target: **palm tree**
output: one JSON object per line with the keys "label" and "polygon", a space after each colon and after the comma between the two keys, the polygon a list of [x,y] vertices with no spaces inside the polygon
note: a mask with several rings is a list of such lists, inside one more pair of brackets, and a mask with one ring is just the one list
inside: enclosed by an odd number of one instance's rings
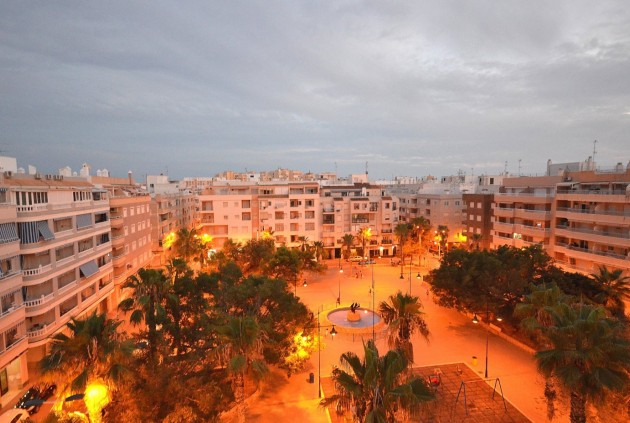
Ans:
{"label": "palm tree", "polygon": [[421,216],[422,217],[413,218],[410,223],[411,227],[411,234],[414,239],[417,243],[418,254],[419,258],[419,263],[421,263],[421,257],[425,251],[425,247],[430,241],[430,236],[429,236],[431,227],[430,222]]}
{"label": "palm tree", "polygon": [[414,361],[413,346],[411,342],[411,337],[414,332],[418,331],[427,341],[430,334],[427,324],[423,317],[424,313],[421,311],[422,305],[418,297],[412,296],[399,291],[394,295],[389,296],[389,302],[382,301],[379,306],[379,311],[385,323],[389,325],[389,331],[388,344],[390,348],[398,349],[404,352],[406,358],[411,365]]}
{"label": "palm tree", "polygon": [[187,262],[193,258],[198,258],[203,248],[200,240],[195,229],[190,230],[183,228],[177,232],[175,242],[174,240],[173,246],[176,256],[181,258]]}
{"label": "palm tree", "polygon": [[409,225],[404,223],[398,223],[394,229],[394,233],[398,240],[398,243],[400,247],[400,253],[401,261],[400,259],[401,271],[401,278],[402,278],[404,262],[404,246],[408,239],[410,230]]}
{"label": "palm tree", "polygon": [[470,238],[470,247],[472,251],[474,249],[473,248],[478,251],[480,250],[480,243],[483,237],[483,235],[478,233],[473,233]]}
{"label": "palm tree", "polygon": [[445,225],[438,225],[437,230],[437,234],[439,238],[439,242],[441,247],[442,255],[446,254],[446,249],[448,242],[449,228]]}
{"label": "palm tree", "polygon": [[574,306],[565,303],[561,303],[551,311],[552,322],[550,326],[543,328],[543,333],[547,338],[551,347],[536,353],[538,368],[545,377],[554,377],[570,394],[571,402],[570,419],[571,423],[586,423],[585,409],[587,401],[600,398],[608,391],[620,391],[628,386],[630,367],[630,343],[624,333],[624,325],[616,319],[606,317],[606,310],[600,306],[579,304]]}
{"label": "palm tree", "polygon": [[369,242],[372,235],[371,232],[371,228],[369,227],[365,227],[360,229],[359,229],[357,233],[357,238],[360,242],[362,246],[361,256],[364,257],[368,257],[369,255],[366,250],[365,245]]}
{"label": "palm tree", "polygon": [[350,234],[345,234],[342,238],[342,243],[343,247],[345,247],[344,253],[345,259],[349,258],[351,254],[351,249],[353,245],[354,241],[354,235]]}
{"label": "palm tree", "polygon": [[323,241],[314,241],[313,245],[315,249],[315,257],[317,261],[320,261],[322,257],[324,250],[325,245]]}
{"label": "palm tree", "polygon": [[[110,397],[109,391],[125,376],[128,370],[127,365],[134,347],[132,341],[123,339],[117,329],[122,322],[107,319],[105,313],[99,315],[94,312],[84,319],[73,318],[67,324],[70,334],[59,333],[52,338],[49,353],[41,360],[40,364],[43,374],[51,374],[58,382],[60,391],[65,396],[73,392],[85,392],[88,387],[96,383],[103,384],[109,388],[106,397]],[[101,422],[100,408],[97,413],[90,413],[90,422]]]}
{"label": "palm tree", "polygon": [[238,317],[230,316],[225,326],[219,328],[221,346],[220,350],[221,358],[227,365],[227,370],[231,374],[238,419],[239,422],[245,422],[246,405],[245,400],[245,373],[251,369],[256,377],[263,377],[268,371],[266,364],[262,358],[263,341],[264,335],[257,321],[252,316]]}
{"label": "palm tree", "polygon": [[302,236],[298,237],[298,240],[301,244],[300,248],[302,252],[306,251],[308,244],[309,239],[305,236]]}
{"label": "palm tree", "polygon": [[139,325],[144,321],[148,330],[149,356],[151,360],[155,359],[157,348],[157,325],[163,323],[166,315],[164,307],[164,301],[169,291],[169,283],[161,270],[141,268],[136,275],[130,276],[121,287],[124,289],[128,288],[132,290],[131,296],[120,302],[118,308],[126,312],[132,311],[130,318],[130,322],[134,325]]}
{"label": "palm tree", "polygon": [[593,274],[591,275],[599,285],[601,292],[594,299],[610,310],[612,315],[620,319],[625,319],[625,301],[630,301],[630,277],[622,276],[623,271],[619,269],[611,271],[605,266],[599,266],[599,274]]}
{"label": "palm tree", "polygon": [[[524,296],[524,301],[516,305],[514,313],[515,317],[520,318],[520,324],[523,329],[534,336],[538,344],[547,344],[546,347],[550,346],[542,331],[552,325],[552,315],[553,309],[561,303],[568,302],[571,297],[568,296],[555,284],[550,285],[542,284],[537,286],[532,284],[530,287],[531,293]],[[544,393],[547,400],[547,415],[549,420],[553,420],[555,413],[555,405],[556,391],[554,385],[554,381],[552,377],[548,377],[545,381],[545,389]]]}
{"label": "palm tree", "polygon": [[421,378],[413,377],[405,380],[405,371],[408,365],[405,355],[399,351],[391,350],[381,357],[373,341],[369,340],[364,346],[364,357],[362,361],[354,352],[345,352],[340,358],[341,364],[348,367],[350,373],[335,367],[332,373],[332,378],[338,387],[337,393],[321,401],[322,407],[342,401],[350,404],[357,421],[364,422],[395,422],[395,412],[400,408],[408,411],[417,404],[434,398],[432,393]]}

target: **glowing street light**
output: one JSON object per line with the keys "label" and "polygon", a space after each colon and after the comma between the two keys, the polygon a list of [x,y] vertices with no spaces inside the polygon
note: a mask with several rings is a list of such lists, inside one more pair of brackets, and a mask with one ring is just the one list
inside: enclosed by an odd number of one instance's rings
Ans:
{"label": "glowing street light", "polygon": [[[486,342],[485,365],[485,378],[488,378],[488,358],[489,342],[489,338],[490,328],[489,330],[490,321],[489,308],[486,302],[486,322],[487,326],[486,335]],[[472,321],[474,324],[478,324],[480,320],[475,312]],[[498,316],[497,315],[496,319],[498,322],[502,321],[502,317]]]}

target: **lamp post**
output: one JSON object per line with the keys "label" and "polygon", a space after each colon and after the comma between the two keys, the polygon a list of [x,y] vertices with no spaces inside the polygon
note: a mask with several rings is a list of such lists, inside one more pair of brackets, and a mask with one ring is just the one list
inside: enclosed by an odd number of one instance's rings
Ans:
{"label": "lamp post", "polygon": [[[486,301],[486,326],[487,324],[486,333],[486,341],[485,364],[485,372],[484,374],[485,378],[488,378],[488,371],[489,343],[489,339],[490,327],[489,329],[490,322],[489,307]],[[477,324],[479,323],[479,319],[476,313],[475,313],[472,320],[473,323]],[[499,315],[496,319],[498,321],[502,321],[502,319]]]}
{"label": "lamp post", "polygon": [[[322,325],[320,323],[320,308],[318,308],[318,318],[317,322],[318,334],[318,398],[321,398],[321,329]],[[333,338],[337,333],[336,328],[335,330],[335,325],[326,325],[322,327],[332,327],[330,333]]]}
{"label": "lamp post", "polygon": [[336,300],[337,305],[340,305],[340,292],[341,280],[341,276],[343,272],[343,268],[340,266],[338,278],[338,293],[337,302]]}

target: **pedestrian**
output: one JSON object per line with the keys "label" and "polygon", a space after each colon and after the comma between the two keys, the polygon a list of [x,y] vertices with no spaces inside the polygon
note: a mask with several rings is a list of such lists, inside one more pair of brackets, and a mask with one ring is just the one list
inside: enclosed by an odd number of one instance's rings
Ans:
{"label": "pedestrian", "polygon": [[429,296],[429,291],[427,288],[426,293],[426,295]]}

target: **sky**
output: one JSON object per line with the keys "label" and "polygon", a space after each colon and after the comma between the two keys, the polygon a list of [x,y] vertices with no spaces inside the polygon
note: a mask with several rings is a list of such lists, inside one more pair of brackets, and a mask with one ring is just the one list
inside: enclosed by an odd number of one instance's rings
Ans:
{"label": "sky", "polygon": [[351,1],[347,0],[153,1],[59,1],[0,1],[0,155],[17,157],[19,166],[35,165],[41,173],[54,173],[66,165],[77,171],[83,162],[117,176],[167,173],[173,180],[188,176],[210,176],[223,171],[260,171],[287,168],[313,172],[362,173],[368,169],[371,180],[405,176],[502,173],[543,174],[548,158],[557,163],[582,161],[591,156],[597,139],[595,161],[603,168],[630,161],[630,10],[625,0],[582,1]]}

